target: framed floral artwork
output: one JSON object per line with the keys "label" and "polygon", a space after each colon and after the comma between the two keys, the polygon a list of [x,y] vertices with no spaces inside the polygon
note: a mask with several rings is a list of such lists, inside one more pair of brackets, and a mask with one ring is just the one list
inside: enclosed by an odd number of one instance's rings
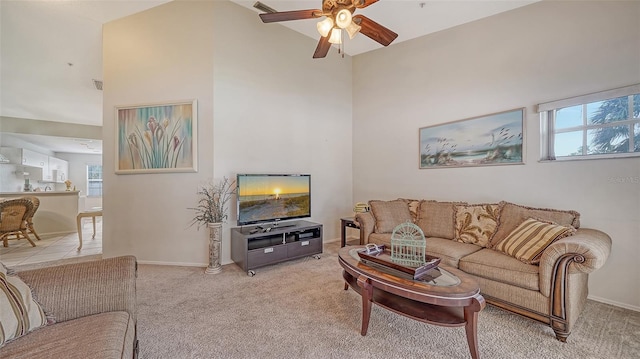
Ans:
{"label": "framed floral artwork", "polygon": [[448,123],[432,126],[419,128],[419,169],[483,166],[519,164],[523,164],[524,136],[524,108],[512,110]]}
{"label": "framed floral artwork", "polygon": [[197,172],[197,104],[196,100],[178,102],[116,107],[116,174],[183,172]]}

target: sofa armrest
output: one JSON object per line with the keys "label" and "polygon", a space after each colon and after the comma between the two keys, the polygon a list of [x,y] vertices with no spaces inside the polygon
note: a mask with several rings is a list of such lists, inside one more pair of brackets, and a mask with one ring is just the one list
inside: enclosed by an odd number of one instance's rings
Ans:
{"label": "sofa armrest", "polygon": [[369,235],[374,232],[375,224],[375,218],[371,212],[360,212],[355,215],[355,219],[358,223],[360,228],[360,233],[361,237],[365,244],[369,243]]}
{"label": "sofa armrest", "polygon": [[541,291],[544,295],[549,296],[552,289],[552,284],[558,280],[562,281],[566,280],[566,276],[575,273],[583,273],[588,274],[602,267],[605,263],[611,251],[611,238],[605,233],[598,230],[586,228],[579,228],[574,235],[561,239],[551,244],[542,254],[539,268],[540,284]]}
{"label": "sofa armrest", "polygon": [[127,311],[136,323],[136,286],[137,264],[135,256],[123,256],[87,262],[77,263],[18,272],[16,274],[31,287],[39,302],[47,312],[55,318],[56,322],[61,322],[89,315],[113,311]]}

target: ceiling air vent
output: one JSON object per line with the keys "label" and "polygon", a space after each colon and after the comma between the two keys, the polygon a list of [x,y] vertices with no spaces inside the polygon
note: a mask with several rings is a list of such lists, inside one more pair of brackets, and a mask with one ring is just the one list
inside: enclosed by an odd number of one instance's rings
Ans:
{"label": "ceiling air vent", "polygon": [[103,89],[103,81],[94,79],[92,81],[94,85],[94,87],[98,90],[102,91]]}
{"label": "ceiling air vent", "polygon": [[258,1],[252,6],[255,8],[267,13],[273,13],[277,12],[276,10],[264,4],[259,1]]}

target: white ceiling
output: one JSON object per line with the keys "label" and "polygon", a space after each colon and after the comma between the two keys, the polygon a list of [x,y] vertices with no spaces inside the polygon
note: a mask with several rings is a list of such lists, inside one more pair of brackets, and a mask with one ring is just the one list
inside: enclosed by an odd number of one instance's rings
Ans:
{"label": "white ceiling", "polygon": [[[102,24],[165,3],[170,0],[110,0],[106,1],[92,0],[2,1],[0,3],[0,31],[1,35],[0,68],[1,91],[0,116],[102,126],[102,92],[95,88],[92,79],[102,80]],[[86,139],[33,135],[24,136],[18,134],[14,136],[56,152],[81,153],[102,153],[102,141],[92,142],[91,146],[81,145],[88,143]]]}
{"label": "white ceiling", "polygon": [[14,133],[2,133],[2,139],[8,141],[14,139],[30,143],[43,149],[55,152],[89,154],[102,154],[102,140],[81,138],[77,138],[50,136],[30,134]]}
{"label": "white ceiling", "polygon": [[[362,14],[397,33],[398,37],[390,46],[405,41],[449,28],[533,3],[540,0],[381,0],[362,9],[356,9],[355,14]],[[322,9],[322,0],[259,0],[264,4],[278,11],[284,11],[310,9]],[[344,51],[349,55],[353,56],[384,47],[365,36],[359,34],[353,39],[344,40]],[[316,28],[316,23],[324,18],[317,19],[298,20],[266,24],[264,26],[276,26],[280,24],[315,39],[319,40],[320,36]],[[230,0],[260,13],[253,5],[257,0]],[[314,53],[315,45],[309,51],[309,58]]]}
{"label": "white ceiling", "polygon": [[[95,88],[92,79],[102,80],[102,24],[123,17],[166,3],[171,0],[75,0],[13,1],[1,0],[0,5],[0,116],[102,126],[102,92]],[[358,9],[356,13],[362,14],[398,33],[398,37],[391,46],[401,42],[532,3],[538,0],[437,0],[382,0],[364,9]],[[321,8],[322,0],[263,0],[265,4],[279,11]],[[361,34],[345,42],[344,49],[346,53],[352,56],[383,47]],[[285,26],[315,39],[319,39],[316,28],[316,19],[267,24],[263,26]],[[87,153],[84,148],[78,148],[78,140],[61,138],[57,141],[67,142],[69,149],[61,152]],[[253,8],[254,0],[230,0],[256,12],[256,18],[259,11]],[[310,58],[316,46],[311,46],[309,50]],[[47,145],[54,146],[52,139]],[[65,146],[59,143],[55,146]]]}

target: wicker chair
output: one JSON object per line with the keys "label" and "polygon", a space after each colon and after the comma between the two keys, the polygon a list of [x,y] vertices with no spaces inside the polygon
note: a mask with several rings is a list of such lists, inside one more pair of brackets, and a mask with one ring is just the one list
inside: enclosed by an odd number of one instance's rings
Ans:
{"label": "wicker chair", "polygon": [[[32,201],[33,205],[33,209],[32,209],[27,217],[26,221],[27,227],[27,231],[35,236],[37,240],[41,240],[41,239],[37,233],[34,228],[33,222],[33,218],[38,208],[39,208],[40,202],[39,198],[35,196],[27,196],[23,198],[26,198]],[[22,236],[22,233],[17,236]]]}
{"label": "wicker chair", "polygon": [[9,236],[15,235],[17,239],[19,234],[25,238],[35,247],[36,246],[29,236],[27,230],[27,218],[32,211],[34,205],[32,201],[26,198],[19,198],[15,199],[11,199],[0,202],[0,238],[3,242],[4,247],[8,247]]}

